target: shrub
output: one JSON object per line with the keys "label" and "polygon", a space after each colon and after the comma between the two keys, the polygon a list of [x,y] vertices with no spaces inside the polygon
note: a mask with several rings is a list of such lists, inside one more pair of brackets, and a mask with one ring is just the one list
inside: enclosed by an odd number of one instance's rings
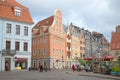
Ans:
{"label": "shrub", "polygon": [[112,66],[112,71],[115,72],[120,72],[120,67],[114,66]]}

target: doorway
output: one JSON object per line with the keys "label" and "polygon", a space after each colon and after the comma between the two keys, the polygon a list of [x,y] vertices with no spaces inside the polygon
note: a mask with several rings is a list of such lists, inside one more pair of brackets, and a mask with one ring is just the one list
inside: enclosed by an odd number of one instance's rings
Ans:
{"label": "doorway", "polygon": [[11,66],[10,68],[11,64],[10,66],[11,62],[11,59],[9,58],[5,58],[5,71],[10,71],[11,70]]}

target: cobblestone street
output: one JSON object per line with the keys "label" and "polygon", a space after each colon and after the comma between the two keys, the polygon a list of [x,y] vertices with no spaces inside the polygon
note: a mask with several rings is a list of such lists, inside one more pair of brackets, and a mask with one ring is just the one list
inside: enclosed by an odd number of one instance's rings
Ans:
{"label": "cobblestone street", "polygon": [[95,75],[93,76],[88,73],[84,72],[74,72],[70,70],[51,70],[47,72],[30,71],[19,71],[5,72],[0,72],[0,80],[118,80],[120,79],[119,77],[115,78],[107,77],[105,79],[105,76],[95,76]]}

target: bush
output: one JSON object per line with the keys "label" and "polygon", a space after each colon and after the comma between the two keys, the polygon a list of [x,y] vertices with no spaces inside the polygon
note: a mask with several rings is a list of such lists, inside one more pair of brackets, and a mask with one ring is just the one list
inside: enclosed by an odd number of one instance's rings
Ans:
{"label": "bush", "polygon": [[114,72],[120,72],[120,67],[114,66],[112,68],[113,73]]}
{"label": "bush", "polygon": [[81,59],[79,59],[79,62],[81,65],[85,65],[85,62]]}

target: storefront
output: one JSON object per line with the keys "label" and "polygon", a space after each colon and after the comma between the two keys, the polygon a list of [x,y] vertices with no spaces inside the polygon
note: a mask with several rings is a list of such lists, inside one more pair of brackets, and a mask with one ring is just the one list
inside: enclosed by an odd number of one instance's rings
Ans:
{"label": "storefront", "polygon": [[29,55],[15,55],[14,58],[14,66],[16,70],[27,69],[30,67],[31,67],[31,56]]}
{"label": "storefront", "polygon": [[16,58],[15,61],[15,65],[16,69],[27,69],[27,58]]}

